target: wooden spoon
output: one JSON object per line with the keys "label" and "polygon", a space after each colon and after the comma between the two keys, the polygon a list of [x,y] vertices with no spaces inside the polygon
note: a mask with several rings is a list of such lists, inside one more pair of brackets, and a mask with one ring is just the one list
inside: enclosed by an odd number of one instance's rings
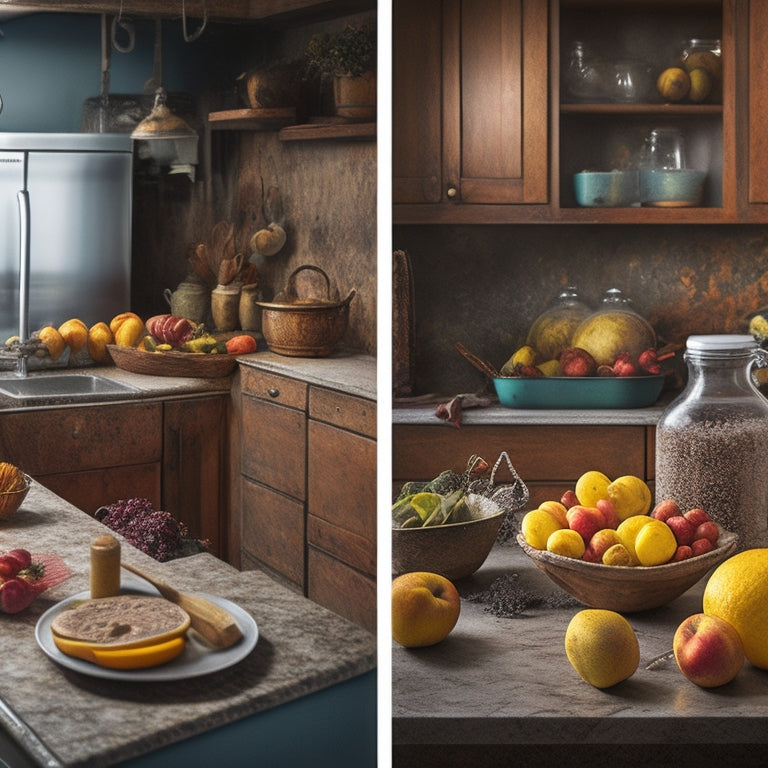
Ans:
{"label": "wooden spoon", "polygon": [[166,584],[148,575],[137,568],[122,561],[122,567],[146,580],[156,588],[163,597],[181,607],[190,616],[191,626],[212,646],[219,649],[225,649],[237,643],[243,636],[242,632],[233,617],[225,610],[211,601],[201,596],[180,592]]}

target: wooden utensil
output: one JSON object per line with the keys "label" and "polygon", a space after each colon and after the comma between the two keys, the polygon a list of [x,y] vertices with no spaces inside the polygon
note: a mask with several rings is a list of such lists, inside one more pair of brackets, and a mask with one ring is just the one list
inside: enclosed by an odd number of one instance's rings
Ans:
{"label": "wooden utensil", "polygon": [[455,347],[476,369],[491,379],[497,378],[501,378],[501,373],[490,363],[481,359],[471,352],[460,342],[456,342]]}
{"label": "wooden utensil", "polygon": [[189,614],[192,626],[209,644],[218,649],[225,649],[237,643],[243,636],[242,632],[233,617],[225,610],[211,601],[201,596],[180,592],[166,584],[148,575],[137,568],[122,561],[122,567],[144,579],[155,587],[163,597],[179,606]]}

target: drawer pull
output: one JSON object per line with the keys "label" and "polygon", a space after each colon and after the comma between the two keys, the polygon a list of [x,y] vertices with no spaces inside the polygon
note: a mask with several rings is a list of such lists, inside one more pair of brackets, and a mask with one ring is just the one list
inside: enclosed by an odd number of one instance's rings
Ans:
{"label": "drawer pull", "polygon": [[275,388],[269,388],[267,391],[270,397],[274,398],[279,397],[280,393],[279,389]]}

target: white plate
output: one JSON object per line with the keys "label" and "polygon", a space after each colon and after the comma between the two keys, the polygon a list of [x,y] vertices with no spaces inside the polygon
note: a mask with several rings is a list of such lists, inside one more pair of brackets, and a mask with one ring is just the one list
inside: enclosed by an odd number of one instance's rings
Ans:
{"label": "white plate", "polygon": [[[51,624],[54,617],[74,601],[90,598],[90,591],[85,591],[67,598],[48,609],[38,620],[35,631],[36,640],[45,654],[54,661],[67,668],[91,676],[117,680],[138,681],[167,681],[191,678],[222,670],[239,662],[252,651],[258,640],[258,628],[253,618],[239,606],[225,599],[203,593],[197,594],[210,600],[230,613],[235,619],[244,637],[232,647],[221,650],[214,650],[197,637],[194,631],[188,632],[185,648],[180,655],[168,663],[155,667],[132,670],[119,670],[102,667],[93,663],[64,654],[53,642]],[[131,586],[129,591],[157,595],[157,590]]]}

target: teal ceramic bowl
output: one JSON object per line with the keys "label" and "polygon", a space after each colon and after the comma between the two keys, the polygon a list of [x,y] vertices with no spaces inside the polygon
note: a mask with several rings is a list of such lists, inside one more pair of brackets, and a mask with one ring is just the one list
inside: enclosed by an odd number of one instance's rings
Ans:
{"label": "teal ceramic bowl", "polygon": [[603,409],[639,408],[653,405],[660,395],[664,381],[664,375],[650,375],[633,377],[545,377],[539,378],[505,377],[493,378],[494,386],[501,405],[511,408],[530,409]]}
{"label": "teal ceramic bowl", "polygon": [[583,207],[626,207],[639,203],[638,171],[623,171],[597,172],[585,171],[574,174],[574,191],[577,204]]}
{"label": "teal ceramic bowl", "polygon": [[662,207],[691,207],[700,205],[703,197],[703,190],[706,172],[692,169],[673,170],[640,171],[640,199],[643,206]]}

